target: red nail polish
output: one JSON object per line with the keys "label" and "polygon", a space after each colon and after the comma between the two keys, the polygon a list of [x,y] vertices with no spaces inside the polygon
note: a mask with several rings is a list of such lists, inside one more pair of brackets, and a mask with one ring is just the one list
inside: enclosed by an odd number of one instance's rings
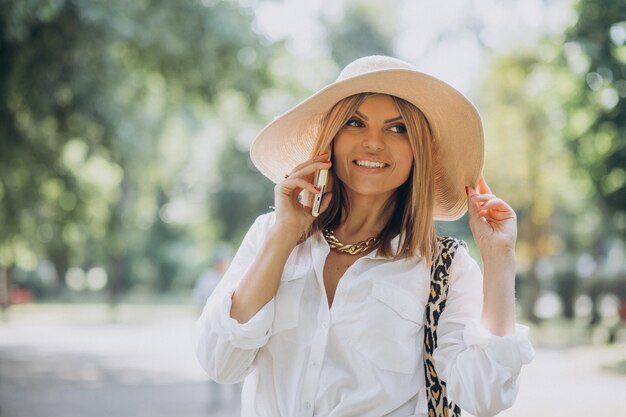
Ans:
{"label": "red nail polish", "polygon": [[318,193],[321,192],[321,188],[317,186],[314,187],[315,189]]}
{"label": "red nail polish", "polygon": [[468,186],[465,186],[465,189],[466,195],[469,195],[469,190]]}
{"label": "red nail polish", "polygon": [[329,160],[327,161],[323,161],[323,163],[327,164],[331,164],[331,161]]}

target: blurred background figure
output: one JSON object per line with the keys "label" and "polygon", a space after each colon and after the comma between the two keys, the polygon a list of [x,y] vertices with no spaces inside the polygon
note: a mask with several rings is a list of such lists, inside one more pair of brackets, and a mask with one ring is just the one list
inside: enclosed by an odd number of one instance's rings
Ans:
{"label": "blurred background figure", "polygon": [[217,285],[228,268],[231,260],[230,254],[228,250],[224,248],[219,248],[214,253],[211,267],[202,272],[195,284],[192,293],[194,302],[201,311],[207,300]]}
{"label": "blurred background figure", "polygon": [[[193,299],[200,312],[203,308],[207,300],[227,270],[231,260],[230,250],[225,247],[219,247],[214,252],[212,262],[212,267],[202,272],[195,284],[192,293]],[[230,405],[235,404],[239,404],[242,385],[242,383],[232,384],[219,384],[214,381],[209,379],[208,384],[209,397],[208,410],[211,413],[221,408],[226,404]]]}

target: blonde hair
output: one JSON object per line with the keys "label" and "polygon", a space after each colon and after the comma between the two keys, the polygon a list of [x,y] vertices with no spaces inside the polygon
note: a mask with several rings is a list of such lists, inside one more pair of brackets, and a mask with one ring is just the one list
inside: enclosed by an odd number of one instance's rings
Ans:
{"label": "blonde hair", "polygon": [[[421,256],[429,265],[436,250],[436,238],[434,220],[434,180],[432,164],[433,136],[430,126],[424,114],[415,105],[391,95],[405,124],[414,158],[412,170],[406,182],[399,187],[385,206],[385,212],[391,211],[389,220],[379,236],[378,248],[381,255],[388,258],[397,259],[408,256]],[[329,149],[336,135],[358,108],[367,96],[374,93],[361,93],[346,98],[338,102],[323,118],[321,129],[310,157],[318,155],[324,150]],[[343,184],[331,169],[328,174],[331,178],[333,197],[328,208],[315,220],[309,234],[325,229],[335,229],[341,220],[342,208],[349,212],[347,197]],[[394,253],[391,247],[391,241],[397,234],[401,235],[398,250]]]}

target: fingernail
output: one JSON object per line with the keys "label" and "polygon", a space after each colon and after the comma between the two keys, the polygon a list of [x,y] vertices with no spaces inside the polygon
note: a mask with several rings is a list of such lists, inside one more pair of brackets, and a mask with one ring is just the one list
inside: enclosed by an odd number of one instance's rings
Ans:
{"label": "fingernail", "polygon": [[321,192],[321,188],[317,186],[314,187],[315,189],[318,193]]}
{"label": "fingernail", "polygon": [[329,160],[325,161],[322,162],[326,164],[331,164],[331,161]]}
{"label": "fingernail", "polygon": [[328,154],[328,152],[325,152],[321,154],[320,157],[325,156],[329,155]]}
{"label": "fingernail", "polygon": [[466,195],[469,195],[469,190],[468,186],[465,186],[465,189]]}

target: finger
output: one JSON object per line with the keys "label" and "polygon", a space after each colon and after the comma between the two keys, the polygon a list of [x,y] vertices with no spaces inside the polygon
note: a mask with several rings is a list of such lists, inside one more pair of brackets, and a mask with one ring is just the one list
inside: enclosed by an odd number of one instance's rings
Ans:
{"label": "finger", "polygon": [[317,171],[324,169],[328,170],[332,165],[332,161],[309,161],[302,166],[297,167],[289,174],[289,178],[306,178],[310,177]]}
{"label": "finger", "polygon": [[472,198],[473,200],[479,202],[487,201],[498,197],[492,194],[479,194],[477,193],[472,196]]}
{"label": "finger", "polygon": [[306,190],[314,194],[318,194],[320,190],[311,183],[301,178],[294,178],[288,177],[290,178],[280,183],[279,187],[283,194],[291,194],[297,189]]}
{"label": "finger", "polygon": [[505,212],[491,210],[491,211],[486,210],[488,211],[482,211],[480,212],[480,216],[488,221],[494,221],[498,222],[515,218],[512,212]]}
{"label": "finger", "polygon": [[478,184],[477,188],[478,188],[480,193],[483,194],[492,194],[492,192],[485,179],[483,175],[481,175],[478,180]]}
{"label": "finger", "polygon": [[330,152],[326,151],[311,159],[312,160],[323,160],[321,161],[329,160],[329,153]]}
{"label": "finger", "polygon": [[292,173],[297,171],[311,164],[312,163],[328,161],[329,159],[329,154],[330,153],[326,152],[325,153],[318,155],[318,156],[305,161],[299,164],[294,167],[289,175],[291,177]]}
{"label": "finger", "polygon": [[486,202],[481,208],[484,210],[492,209],[493,210],[499,211],[512,212],[513,211],[511,207],[505,202],[501,199],[499,198],[495,198]]}
{"label": "finger", "polygon": [[487,216],[499,220],[507,219],[516,217],[516,213],[507,203],[502,200],[496,201],[486,203],[480,210],[481,216]]}

